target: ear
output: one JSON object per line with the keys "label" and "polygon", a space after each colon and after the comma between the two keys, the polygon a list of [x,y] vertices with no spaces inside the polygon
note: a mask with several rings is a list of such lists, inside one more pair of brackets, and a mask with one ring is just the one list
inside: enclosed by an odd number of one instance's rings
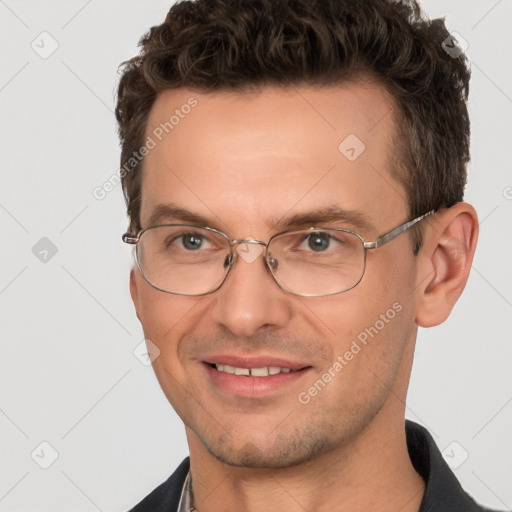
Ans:
{"label": "ear", "polygon": [[438,325],[446,320],[465,287],[470,271],[476,247],[478,235],[478,217],[473,207],[465,202],[460,202],[450,208],[441,210],[435,215],[425,231],[424,242],[419,254],[417,289],[419,293],[416,314],[416,322],[419,326],[428,327]]}
{"label": "ear", "polygon": [[141,322],[141,318],[139,312],[139,298],[137,280],[135,273],[135,269],[133,267],[130,273],[130,284],[129,282],[130,289],[130,293],[136,312],[137,317]]}

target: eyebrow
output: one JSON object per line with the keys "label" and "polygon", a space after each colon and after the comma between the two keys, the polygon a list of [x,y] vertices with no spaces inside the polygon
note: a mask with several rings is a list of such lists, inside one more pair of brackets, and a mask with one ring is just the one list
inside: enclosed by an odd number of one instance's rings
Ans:
{"label": "eyebrow", "polygon": [[323,208],[314,210],[309,212],[299,213],[290,217],[284,216],[280,219],[276,220],[274,224],[274,228],[280,230],[284,230],[296,228],[313,227],[321,227],[327,224],[338,223],[348,224],[352,227],[366,231],[375,231],[375,227],[367,216],[362,211],[344,209],[337,205],[333,205]]}
{"label": "eyebrow", "polygon": [[[375,227],[366,215],[362,211],[344,209],[337,205],[331,205],[326,207],[302,213],[298,213],[291,216],[286,216],[271,219],[272,230],[284,231],[294,229],[301,229],[307,227],[321,227],[326,224],[339,223],[347,224],[352,227],[366,231],[375,231]],[[202,226],[206,226],[215,228],[217,223],[212,221],[212,219],[178,206],[173,203],[158,204],[153,210],[149,219],[149,226],[156,226],[169,221],[187,223]]]}
{"label": "eyebrow", "polygon": [[149,219],[149,226],[155,226],[165,221],[177,221],[204,226],[214,227],[211,220],[201,215],[195,213],[183,208],[179,207],[172,203],[160,204],[155,207],[152,212]]}

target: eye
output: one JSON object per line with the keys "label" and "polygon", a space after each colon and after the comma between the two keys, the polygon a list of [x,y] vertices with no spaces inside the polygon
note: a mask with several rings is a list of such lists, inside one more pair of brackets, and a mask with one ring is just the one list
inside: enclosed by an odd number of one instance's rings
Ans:
{"label": "eye", "polygon": [[212,244],[208,237],[200,233],[194,232],[181,232],[168,237],[166,240],[165,245],[168,250],[179,249],[183,249],[187,251],[197,251],[211,248]]}
{"label": "eye", "polygon": [[202,235],[194,234],[185,234],[180,237],[183,247],[188,250],[196,250],[201,249],[204,242],[204,238]]}
{"label": "eye", "polygon": [[306,238],[308,248],[315,252],[322,252],[326,250],[330,247],[333,237],[325,232],[317,232],[309,234]]}

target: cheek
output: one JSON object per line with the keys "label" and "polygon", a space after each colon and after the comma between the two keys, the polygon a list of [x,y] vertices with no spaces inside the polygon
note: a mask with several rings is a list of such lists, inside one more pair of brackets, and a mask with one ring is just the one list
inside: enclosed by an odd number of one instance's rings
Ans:
{"label": "cheek", "polygon": [[414,286],[414,269],[409,261],[400,260],[390,252],[386,257],[369,259],[366,271],[362,281],[354,288],[343,294],[326,298],[320,302],[309,301],[311,329],[321,330],[332,350],[333,358],[323,370],[338,362],[342,365],[345,378],[338,381],[357,383],[357,387],[375,380],[375,375],[381,375],[387,381],[397,370],[405,344],[411,339],[411,327],[414,323],[414,298],[411,292]]}
{"label": "cheek", "polygon": [[161,371],[164,366],[172,371],[179,371],[180,362],[183,357],[179,341],[185,333],[190,333],[197,323],[196,318],[202,298],[178,296],[162,292],[141,281],[139,275],[138,288],[138,315],[143,328],[145,338],[151,340],[159,349],[160,355],[153,365],[156,372]]}
{"label": "cheek", "polygon": [[188,389],[184,348],[181,340],[184,334],[192,332],[197,324],[196,312],[200,309],[197,298],[188,298],[165,293],[146,286],[139,295],[139,314],[143,329],[145,338],[150,340],[158,349],[158,355],[152,362],[153,369],[162,390],[170,403],[181,417],[186,410],[190,401]]}
{"label": "cheek", "polygon": [[406,344],[411,339],[410,324],[413,319],[413,312],[399,301],[392,301],[392,295],[383,301],[360,300],[347,301],[347,306],[331,310],[329,316],[324,308],[324,316],[336,333],[329,336],[328,342],[332,349],[332,359],[317,373],[301,396],[303,400],[310,400],[310,410],[320,417],[326,411],[349,422],[356,422],[363,417],[370,417],[383,406],[392,389],[396,388],[397,377],[400,381],[400,368]]}
{"label": "cheek", "polygon": [[136,285],[137,305],[137,312],[146,335],[151,334],[157,339],[163,340],[175,330],[179,330],[181,324],[186,322],[188,316],[198,301],[198,297],[187,297],[170,294],[157,290],[147,283],[138,271],[134,277]]}

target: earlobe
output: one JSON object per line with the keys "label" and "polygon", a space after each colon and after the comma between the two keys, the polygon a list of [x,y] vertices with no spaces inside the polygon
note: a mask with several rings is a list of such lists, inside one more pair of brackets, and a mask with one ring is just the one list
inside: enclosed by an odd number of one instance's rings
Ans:
{"label": "earlobe", "polygon": [[477,215],[473,207],[467,203],[461,202],[448,209],[441,210],[426,231],[424,244],[419,256],[418,290],[420,294],[417,305],[416,322],[419,326],[428,327],[438,325],[446,320],[465,287],[468,279],[475,251],[478,234],[478,220]]}

